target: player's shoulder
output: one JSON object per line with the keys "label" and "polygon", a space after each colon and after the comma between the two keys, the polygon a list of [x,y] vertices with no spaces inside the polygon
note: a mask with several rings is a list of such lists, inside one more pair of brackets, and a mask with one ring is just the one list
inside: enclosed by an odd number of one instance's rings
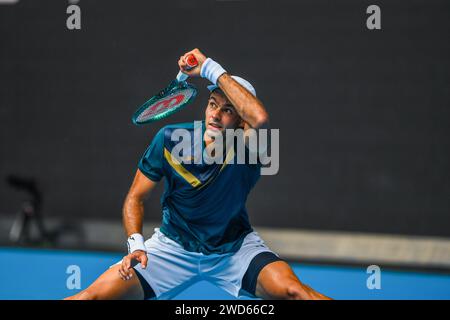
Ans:
{"label": "player's shoulder", "polygon": [[[154,138],[154,140],[158,141],[161,143],[173,145],[173,138],[172,140],[173,134],[176,130],[183,129],[188,131],[192,135],[195,129],[195,123],[193,122],[186,122],[182,123],[178,123],[168,124],[160,128],[156,134]],[[177,140],[179,139],[174,139]]]}

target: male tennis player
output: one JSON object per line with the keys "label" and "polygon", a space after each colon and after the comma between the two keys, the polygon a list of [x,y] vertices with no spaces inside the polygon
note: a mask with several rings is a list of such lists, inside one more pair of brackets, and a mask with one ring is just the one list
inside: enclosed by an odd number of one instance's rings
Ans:
{"label": "male tennis player", "polygon": [[[166,126],[159,131],[139,162],[138,169],[123,208],[123,220],[128,238],[129,254],[99,277],[93,284],[70,299],[170,299],[197,281],[204,279],[213,283],[236,297],[243,295],[272,299],[326,299],[328,298],[300,282],[288,264],[271,251],[250,225],[245,206],[247,195],[260,177],[261,164],[229,164],[229,157],[221,164],[192,164],[174,161],[170,154],[175,143],[171,138],[173,131],[181,128],[193,133],[195,126],[191,123]],[[206,149],[214,143],[214,137],[228,129],[244,128],[245,132],[252,128],[257,130],[268,126],[268,115],[262,103],[257,99],[255,90],[251,84],[242,78],[231,76],[216,62],[195,49],[180,57],[178,62],[180,70],[192,77],[200,76],[209,80],[213,84],[207,87],[211,91],[205,113],[200,144]],[[165,191],[162,197],[163,222],[160,228],[156,228],[152,237],[145,242],[142,233],[144,201],[161,178],[165,178]],[[198,67],[187,70],[186,57],[192,53],[198,61]],[[199,141],[192,141],[192,148]]]}

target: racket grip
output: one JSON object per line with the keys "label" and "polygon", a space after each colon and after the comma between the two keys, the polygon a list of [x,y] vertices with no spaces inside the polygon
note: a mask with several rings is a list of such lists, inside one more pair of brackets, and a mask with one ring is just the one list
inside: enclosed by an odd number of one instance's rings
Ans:
{"label": "racket grip", "polygon": [[[188,70],[193,68],[197,66],[198,65],[198,61],[197,60],[193,54],[191,54],[186,57],[186,62],[188,66]],[[186,80],[189,76],[181,71],[180,70],[176,78],[178,82],[181,82]]]}
{"label": "racket grip", "polygon": [[181,71],[179,71],[177,75],[176,80],[179,82],[185,81],[189,76]]}

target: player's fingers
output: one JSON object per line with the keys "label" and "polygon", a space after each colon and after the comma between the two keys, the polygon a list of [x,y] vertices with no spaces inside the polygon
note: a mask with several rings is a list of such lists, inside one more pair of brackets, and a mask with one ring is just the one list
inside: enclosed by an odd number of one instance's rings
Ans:
{"label": "player's fingers", "polygon": [[122,268],[123,267],[119,268],[118,272],[121,279],[123,280],[127,280],[126,277],[126,276]]}
{"label": "player's fingers", "polygon": [[127,267],[125,271],[126,271],[127,278],[130,279],[133,275],[132,270],[131,272],[132,266],[132,261],[134,260],[138,260],[139,255],[140,254],[136,252],[132,254],[127,261],[126,267]]}
{"label": "player's fingers", "polygon": [[127,270],[123,270],[123,268],[121,272],[120,275],[121,273],[121,278],[126,281],[127,280],[129,280],[131,278],[129,274],[129,271]]}
{"label": "player's fingers", "polygon": [[196,49],[194,49],[190,51],[185,54],[184,57],[186,57],[190,55],[194,55],[195,56],[198,52],[198,50]]}
{"label": "player's fingers", "polygon": [[148,258],[146,254],[142,255],[140,260],[142,268],[145,269],[147,266]]}
{"label": "player's fingers", "polygon": [[123,261],[122,265],[124,266],[124,270],[126,270],[130,268],[131,264],[131,258],[128,256],[126,256],[123,260]]}
{"label": "player's fingers", "polygon": [[124,257],[123,270],[124,274],[128,280],[129,277],[130,270],[131,264],[131,259],[128,255],[125,259]]}
{"label": "player's fingers", "polygon": [[178,65],[179,63],[180,68],[184,70],[185,69],[187,65],[185,60],[183,56],[182,55],[179,59]]}
{"label": "player's fingers", "polygon": [[119,275],[122,280],[127,280],[126,277],[126,276],[123,264],[122,264],[118,270]]}
{"label": "player's fingers", "polygon": [[129,280],[132,276],[131,269],[130,271],[131,265],[131,258],[128,256],[123,259],[122,268],[121,268],[123,276],[125,277],[125,280]]}

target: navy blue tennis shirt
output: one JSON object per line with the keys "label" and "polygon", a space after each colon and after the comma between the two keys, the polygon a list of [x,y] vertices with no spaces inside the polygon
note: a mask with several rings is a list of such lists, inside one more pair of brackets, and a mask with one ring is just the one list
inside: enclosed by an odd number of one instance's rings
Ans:
{"label": "navy blue tennis shirt", "polygon": [[[230,149],[222,164],[208,164],[203,161],[198,164],[175,161],[171,156],[171,151],[179,141],[172,141],[171,137],[174,130],[179,129],[187,129],[191,135],[191,146],[193,151],[197,142],[194,138],[194,122],[164,126],[158,132],[140,160],[138,167],[141,172],[151,180],[157,182],[165,176],[165,189],[161,199],[163,217],[160,231],[181,245],[188,251],[199,252],[205,254],[236,252],[240,247],[246,235],[253,231],[249,221],[245,205],[248,194],[260,177],[261,164],[237,164],[236,153],[234,149]],[[205,129],[205,124],[203,120],[201,137],[202,151],[205,147],[203,136]],[[233,157],[234,163],[229,162]]]}

